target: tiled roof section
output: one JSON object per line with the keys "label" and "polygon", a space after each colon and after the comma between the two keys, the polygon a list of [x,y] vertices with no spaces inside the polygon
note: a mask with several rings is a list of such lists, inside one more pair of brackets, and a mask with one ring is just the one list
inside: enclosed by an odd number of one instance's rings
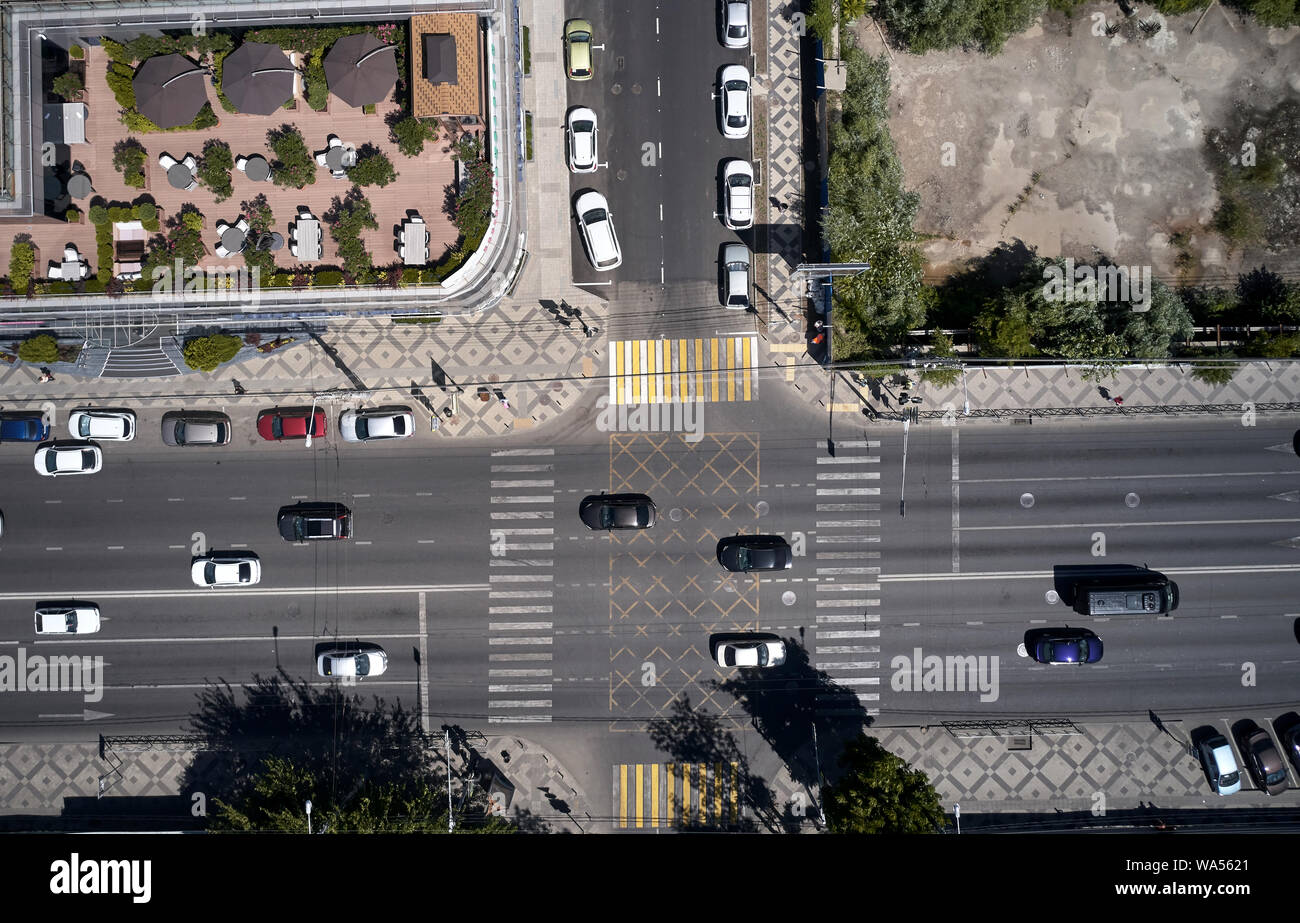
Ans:
{"label": "tiled roof section", "polygon": [[[419,118],[449,115],[473,115],[482,120],[484,116],[480,85],[481,58],[482,54],[478,16],[472,13],[437,13],[412,16],[410,23],[409,59],[411,70],[410,79],[413,95],[413,114]],[[449,34],[455,37],[457,60],[457,84],[432,84],[423,75],[424,34]]]}

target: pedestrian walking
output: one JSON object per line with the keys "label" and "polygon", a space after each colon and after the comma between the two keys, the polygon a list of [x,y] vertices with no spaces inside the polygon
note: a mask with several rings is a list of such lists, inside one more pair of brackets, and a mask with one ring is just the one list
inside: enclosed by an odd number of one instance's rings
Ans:
{"label": "pedestrian walking", "polygon": [[1112,396],[1107,388],[1099,386],[1098,390],[1100,394],[1104,399],[1108,401],[1112,400]]}
{"label": "pedestrian walking", "polygon": [[237,395],[242,395],[246,393],[246,390],[238,380],[231,378],[234,392]]}
{"label": "pedestrian walking", "polygon": [[1122,406],[1124,400],[1122,396],[1116,396],[1112,399],[1116,406]]}
{"label": "pedestrian walking", "polygon": [[43,383],[46,382],[53,381],[54,377],[51,371],[48,367],[40,367],[40,376],[38,380]]}

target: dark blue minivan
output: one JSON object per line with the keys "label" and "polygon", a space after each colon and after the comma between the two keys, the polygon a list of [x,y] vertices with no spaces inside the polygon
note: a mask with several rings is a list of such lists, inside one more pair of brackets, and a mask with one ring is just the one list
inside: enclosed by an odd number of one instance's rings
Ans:
{"label": "dark blue minivan", "polygon": [[41,411],[14,411],[0,414],[0,442],[22,441],[27,442],[40,442],[49,438],[49,428]]}

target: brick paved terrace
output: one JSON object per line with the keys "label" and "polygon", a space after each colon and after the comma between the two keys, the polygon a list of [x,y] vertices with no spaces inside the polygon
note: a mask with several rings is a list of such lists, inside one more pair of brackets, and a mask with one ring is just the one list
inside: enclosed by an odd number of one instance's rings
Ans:
{"label": "brick paved terrace", "polygon": [[[33,278],[45,279],[49,260],[59,260],[66,244],[75,244],[102,281],[111,277],[113,267],[97,267],[95,230],[86,213],[95,201],[130,203],[144,196],[155,201],[163,222],[190,202],[205,216],[204,240],[208,253],[201,265],[236,269],[244,265],[243,255],[215,256],[218,220],[234,223],[240,215],[240,203],[265,193],[275,218],[274,229],[286,237],[285,247],[274,254],[278,270],[340,265],[336,246],[325,225],[322,229],[323,259],[301,263],[288,251],[288,232],[300,206],[322,218],[336,196],[342,198],[353,185],[346,179],[334,179],[327,168],[317,166],[316,182],[300,190],[250,180],[243,172],[232,170],[233,195],[219,204],[205,185],[186,192],[170,185],[157,157],[165,152],[181,161],[188,153],[200,158],[204,143],[213,137],[227,142],[235,159],[260,154],[270,162],[274,158],[267,144],[267,131],[285,124],[295,125],[313,154],[325,150],[331,133],[358,148],[372,143],[391,159],[399,178],[385,187],[361,187],[380,227],[362,233],[376,268],[400,264],[396,233],[409,210],[417,210],[429,227],[429,263],[435,263],[458,238],[457,230],[442,210],[448,188],[454,181],[454,163],[449,141],[443,131],[414,158],[402,154],[390,140],[385,117],[399,107],[390,99],[378,104],[371,115],[330,95],[327,111],[313,111],[304,99],[301,75],[295,81],[295,107],[266,116],[225,112],[208,77],[206,93],[220,124],[203,130],[154,132],[135,135],[119,120],[119,107],[105,80],[108,57],[101,47],[86,48],[86,89],[81,100],[89,109],[85,132],[88,143],[69,145],[72,160],[81,162],[94,186],[90,197],[71,200],[83,212],[81,224],[40,216],[30,219],[0,219],[0,275],[7,275],[14,235],[27,232],[40,251]],[[147,151],[144,189],[130,188],[113,164],[114,145],[128,137],[135,137]],[[301,65],[301,55],[293,55],[295,65]]]}

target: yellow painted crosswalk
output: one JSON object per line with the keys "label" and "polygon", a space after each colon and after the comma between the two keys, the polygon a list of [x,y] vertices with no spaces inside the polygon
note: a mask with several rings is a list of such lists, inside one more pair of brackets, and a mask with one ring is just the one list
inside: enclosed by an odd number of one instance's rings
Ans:
{"label": "yellow painted crosswalk", "polygon": [[707,401],[749,401],[757,399],[757,336],[752,334],[704,338],[679,338],[652,340],[615,340],[610,347],[610,404],[615,405]]}
{"label": "yellow painted crosswalk", "polygon": [[613,768],[614,812],[618,829],[689,827],[693,826],[734,827],[740,822],[739,767],[737,762],[714,763],[616,764]]}

